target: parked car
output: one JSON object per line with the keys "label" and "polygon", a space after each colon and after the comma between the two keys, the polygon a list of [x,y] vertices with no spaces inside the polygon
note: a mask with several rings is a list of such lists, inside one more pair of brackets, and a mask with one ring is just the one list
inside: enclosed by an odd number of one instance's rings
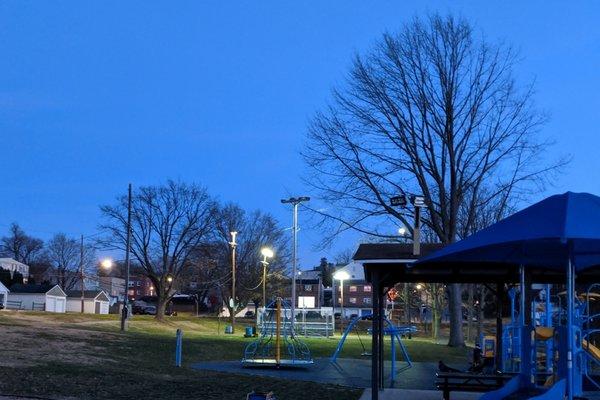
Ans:
{"label": "parked car", "polygon": [[249,310],[245,313],[244,317],[247,318],[253,318],[255,315],[254,311]]}
{"label": "parked car", "polygon": [[320,313],[316,311],[310,311],[306,312],[306,317],[305,315],[306,320],[310,320],[321,319],[322,317]]}

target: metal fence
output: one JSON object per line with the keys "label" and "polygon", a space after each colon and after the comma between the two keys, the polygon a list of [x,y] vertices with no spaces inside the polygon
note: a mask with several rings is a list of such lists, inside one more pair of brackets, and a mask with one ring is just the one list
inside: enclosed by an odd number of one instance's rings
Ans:
{"label": "metal fence", "polygon": [[[327,338],[334,335],[335,327],[335,322],[332,308],[309,309],[305,308],[295,309],[295,315],[293,329],[296,335],[307,337],[322,337]],[[271,308],[259,308],[257,316],[257,326],[261,334],[266,331],[266,333],[270,333],[275,330],[276,322],[274,317],[275,309]],[[282,322],[289,322],[285,324],[281,326],[287,326],[286,330],[291,330],[291,309],[285,309],[281,314],[281,318]],[[284,332],[284,334],[289,334],[292,332]]]}

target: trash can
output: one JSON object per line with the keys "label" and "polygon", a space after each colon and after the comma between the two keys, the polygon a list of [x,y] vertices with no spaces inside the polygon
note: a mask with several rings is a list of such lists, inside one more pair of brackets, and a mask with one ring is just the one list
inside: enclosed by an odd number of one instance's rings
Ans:
{"label": "trash can", "polygon": [[253,327],[251,326],[246,326],[245,329],[245,333],[244,337],[248,338],[249,337],[253,337]]}
{"label": "trash can", "polygon": [[226,325],[225,328],[225,334],[233,334],[233,327],[230,325]]}

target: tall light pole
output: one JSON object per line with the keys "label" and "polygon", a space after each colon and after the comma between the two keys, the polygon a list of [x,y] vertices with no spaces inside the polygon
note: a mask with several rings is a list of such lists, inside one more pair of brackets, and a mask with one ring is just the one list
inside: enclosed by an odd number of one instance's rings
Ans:
{"label": "tall light pole", "polygon": [[288,199],[282,199],[280,203],[287,204],[292,204],[293,208],[293,224],[292,228],[293,234],[293,257],[292,280],[292,291],[291,295],[292,299],[291,304],[292,332],[294,331],[295,317],[296,293],[297,260],[297,244],[298,222],[298,205],[303,202],[308,202],[310,199],[310,197],[304,196],[298,197],[292,197]]}
{"label": "tall light pole", "polygon": [[232,310],[231,315],[231,325],[232,329],[231,334],[235,333],[235,320],[236,302],[235,298],[236,278],[236,246],[237,248],[236,237],[238,232],[237,231],[230,232],[232,239],[229,243],[231,248],[232,266],[232,295],[230,301],[230,309]]}
{"label": "tall light pole", "polygon": [[130,273],[130,257],[131,235],[131,220],[132,198],[132,186],[129,182],[128,189],[127,221],[126,228],[127,231],[126,236],[125,269],[125,288],[123,308],[121,318],[121,331],[124,331],[128,329],[127,322],[129,317],[128,300],[129,285]]}
{"label": "tall light pole", "polygon": [[341,312],[340,319],[340,329],[343,334],[343,330],[344,308],[344,280],[346,280],[350,278],[349,274],[345,271],[343,270],[339,270],[341,271],[337,271],[334,275],[333,278],[340,281],[340,289],[341,295],[340,308]]}
{"label": "tall light pole", "polygon": [[274,255],[273,251],[269,248],[264,247],[261,251],[262,256],[263,254],[263,259],[261,262],[263,266],[262,292],[262,302],[263,308],[267,309],[266,308],[266,289],[267,271],[267,267],[269,264],[267,260],[268,258],[272,258]]}
{"label": "tall light pole", "polygon": [[81,286],[81,313],[84,313],[84,300],[85,296],[84,265],[84,237],[85,236],[81,235],[80,240],[80,264]]}

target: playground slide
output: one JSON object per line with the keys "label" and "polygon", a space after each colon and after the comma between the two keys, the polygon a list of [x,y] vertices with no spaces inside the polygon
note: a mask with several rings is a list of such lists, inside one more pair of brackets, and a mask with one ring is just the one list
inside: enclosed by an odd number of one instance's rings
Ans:
{"label": "playground slide", "polygon": [[583,341],[582,339],[582,348],[586,350],[596,361],[600,361],[600,349],[597,347],[593,345],[588,343],[588,341],[584,339]]}
{"label": "playground slide", "polygon": [[538,396],[532,397],[528,400],[552,400],[561,399],[565,397],[566,387],[566,383],[565,379],[560,380],[544,393]]}

